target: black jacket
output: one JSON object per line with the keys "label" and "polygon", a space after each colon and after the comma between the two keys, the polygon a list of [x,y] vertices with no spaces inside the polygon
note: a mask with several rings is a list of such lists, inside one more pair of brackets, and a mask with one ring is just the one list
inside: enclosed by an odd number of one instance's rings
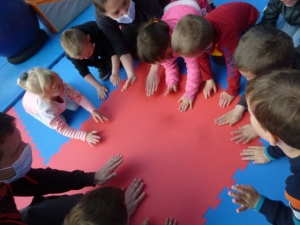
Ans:
{"label": "black jacket", "polygon": [[300,25],[300,1],[297,2],[294,6],[290,7],[286,7],[282,1],[278,0],[270,0],[264,12],[263,11],[264,14],[261,21],[261,24],[270,25],[275,26],[280,14],[282,14],[285,19],[291,26],[295,26]]}
{"label": "black jacket", "polygon": [[95,21],[91,21],[91,22],[84,23],[84,24],[72,27],[80,30],[85,34],[90,36],[90,42],[95,44],[95,47],[93,55],[88,59],[81,59],[83,60],[71,58],[70,56],[65,53],[66,57],[74,64],[76,68],[79,72],[82,77],[84,77],[90,73],[88,66],[100,67],[105,66],[107,70],[111,70],[111,56],[116,55],[110,43],[107,39],[105,35],[103,33],[98,27],[96,22]]}
{"label": "black jacket", "polygon": [[127,43],[121,31],[119,26],[121,25],[125,27],[131,27],[134,29],[138,29],[138,26],[154,17],[161,18],[163,14],[163,7],[171,1],[169,0],[133,0],[135,3],[135,18],[133,22],[129,24],[120,24],[116,21],[104,15],[100,12],[96,11],[96,19],[98,26],[103,32],[109,40],[118,56],[120,57],[125,54],[129,54],[131,53]]}
{"label": "black jacket", "polygon": [[[72,190],[77,190],[87,186],[94,186],[94,179],[95,173],[87,173],[78,170],[71,172],[64,171],[47,168],[48,169],[32,169],[28,172],[26,176],[15,181],[10,184],[6,185],[5,188],[7,191],[5,195],[0,199],[0,224],[11,225],[21,224],[21,215],[17,208],[15,203],[14,196],[41,196],[49,194],[57,194],[65,192]],[[54,218],[43,218],[46,221]],[[42,221],[36,221],[42,224],[46,224]],[[55,217],[55,212],[51,215]]]}

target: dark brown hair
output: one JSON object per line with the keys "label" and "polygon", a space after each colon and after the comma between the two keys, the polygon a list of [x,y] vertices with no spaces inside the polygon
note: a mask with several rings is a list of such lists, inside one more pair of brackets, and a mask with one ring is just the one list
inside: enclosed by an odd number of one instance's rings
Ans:
{"label": "dark brown hair", "polygon": [[125,202],[125,195],[124,191],[118,188],[112,187],[101,187],[90,192],[85,195],[75,207],[73,207],[69,214],[65,218],[64,225],[113,225],[127,225],[128,220],[128,216],[127,209]]}
{"label": "dark brown hair", "polygon": [[105,5],[108,0],[91,0],[92,4],[95,6],[96,10],[102,13],[105,13],[106,11],[105,9]]}
{"label": "dark brown hair", "polygon": [[[16,128],[15,122],[15,118],[7,114],[0,112],[0,145],[3,145],[6,140],[8,136],[12,134]],[[0,147],[0,161],[3,155],[3,151]]]}
{"label": "dark brown hair", "polygon": [[204,51],[210,44],[213,40],[213,28],[209,21],[201,16],[193,15],[187,15],[180,20],[175,27],[173,32],[171,41],[173,50],[178,54],[184,56],[192,56]]}
{"label": "dark brown hair", "polygon": [[300,138],[299,140],[300,132],[300,70],[284,69],[286,70],[276,70],[255,78],[248,82],[246,89],[246,96],[250,109],[255,117],[262,127],[264,129],[275,135],[289,146],[300,150]]}
{"label": "dark brown hair", "polygon": [[244,72],[249,72],[254,75],[259,76],[268,71],[278,69],[290,68],[295,60],[294,48],[292,38],[290,37],[282,31],[279,30],[274,27],[266,25],[260,25],[252,28],[242,36],[236,49],[234,53],[234,62],[236,67],[240,70]]}
{"label": "dark brown hair", "polygon": [[154,63],[159,62],[165,59],[167,49],[170,47],[171,41],[168,24],[163,21],[156,18],[153,18],[148,22],[142,25],[138,32],[137,41],[137,53],[140,59],[145,62],[150,63]]}

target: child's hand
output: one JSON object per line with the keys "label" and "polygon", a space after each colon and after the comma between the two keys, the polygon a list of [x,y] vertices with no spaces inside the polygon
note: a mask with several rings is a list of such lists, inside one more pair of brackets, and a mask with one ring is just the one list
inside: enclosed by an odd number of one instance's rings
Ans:
{"label": "child's hand", "polygon": [[177,221],[175,219],[171,218],[169,220],[167,217],[164,225],[176,225],[177,223]]}
{"label": "child's hand", "polygon": [[132,76],[128,76],[128,77],[121,91],[125,91],[129,85],[134,83],[137,79],[137,77],[134,73]]}
{"label": "child's hand", "polygon": [[238,184],[231,187],[234,190],[238,192],[234,192],[230,191],[229,190],[228,195],[233,197],[233,203],[238,204],[241,206],[241,207],[236,210],[238,214],[239,213],[242,212],[248,209],[249,208],[254,208],[258,202],[260,197],[260,195],[252,186],[248,185],[240,185]]}
{"label": "child's hand", "polygon": [[142,223],[141,225],[147,225],[148,223],[148,218],[145,218],[145,219]]}
{"label": "child's hand", "polygon": [[168,86],[168,87],[165,93],[164,92],[164,96],[166,96],[170,93],[174,91],[175,93],[177,90],[177,85],[173,84],[175,85],[172,85]]}
{"label": "child's hand", "polygon": [[236,141],[237,144],[241,142],[243,142],[243,144],[245,144],[259,136],[251,124],[247,124],[238,128],[240,129],[232,132],[230,133],[233,134],[237,134],[236,136],[231,139],[231,141]]}
{"label": "child's hand", "polygon": [[114,85],[112,86],[117,86],[120,82],[120,77],[119,73],[112,73],[110,77],[110,82]]}
{"label": "child's hand", "polygon": [[107,93],[105,92],[108,92],[108,88],[107,90],[104,86],[100,85],[97,87],[98,98],[102,100],[106,99],[107,97]]}
{"label": "child's hand", "polygon": [[89,132],[86,136],[86,141],[89,145],[93,147],[93,144],[95,144],[99,142],[100,138],[100,136],[96,134],[98,132],[96,131],[93,131]]}
{"label": "child's hand", "polygon": [[220,107],[225,107],[229,106],[232,101],[235,97],[236,96],[232,96],[230,95],[225,91],[223,91],[220,96],[220,100],[219,103]]}
{"label": "child's hand", "polygon": [[108,121],[108,118],[105,116],[101,114],[96,110],[93,110],[91,113],[93,118],[97,123],[99,118],[102,123],[104,122],[103,119],[107,121]]}
{"label": "child's hand", "polygon": [[178,110],[182,111],[180,112],[185,112],[188,108],[188,106],[191,110],[193,105],[193,100],[185,98],[186,97],[181,97],[178,102],[180,103],[181,102],[180,106]]}
{"label": "child's hand", "polygon": [[263,146],[249,146],[248,149],[244,149],[242,153],[239,154],[243,156],[242,159],[243,160],[254,160],[253,163],[254,164],[265,164],[271,161],[265,154]]}
{"label": "child's hand", "polygon": [[160,82],[160,78],[158,74],[158,71],[160,66],[159,64],[156,64],[152,65],[148,75],[147,74],[146,83],[146,96],[151,97],[149,96],[153,95],[156,90],[157,92],[158,85]]}
{"label": "child's hand", "polygon": [[[176,225],[177,223],[178,222],[174,219],[173,221],[173,218],[167,219],[169,218],[167,218],[164,225]],[[147,225],[148,223],[148,218],[146,218],[141,225]]]}
{"label": "child's hand", "polygon": [[213,79],[209,79],[211,80],[207,80],[205,86],[203,90],[203,93],[205,98],[209,98],[210,96],[211,91],[213,90],[215,94],[216,92],[217,94],[217,88],[215,83]]}
{"label": "child's hand", "polygon": [[236,105],[236,107],[232,110],[218,118],[214,120],[215,124],[220,125],[224,125],[229,124],[231,126],[235,124],[236,123],[241,120],[243,113],[245,110],[245,108],[244,107],[240,105]]}

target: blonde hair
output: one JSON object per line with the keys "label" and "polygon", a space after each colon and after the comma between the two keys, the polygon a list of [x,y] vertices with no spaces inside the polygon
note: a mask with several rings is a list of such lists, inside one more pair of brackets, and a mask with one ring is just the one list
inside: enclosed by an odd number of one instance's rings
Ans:
{"label": "blonde hair", "polygon": [[65,52],[72,57],[73,55],[78,56],[82,54],[83,50],[85,47],[89,42],[87,35],[80,30],[75,28],[71,28],[63,32],[60,38],[61,45]]}
{"label": "blonde hair", "polygon": [[187,15],[180,20],[175,27],[173,33],[171,39],[172,48],[177,54],[186,56],[188,55],[197,54],[197,53],[205,50],[213,40],[213,28],[209,21],[201,16],[191,15]]}
{"label": "blonde hair", "polygon": [[46,98],[47,94],[53,90],[53,86],[57,83],[57,81],[61,79],[58,74],[49,69],[36,67],[32,69],[27,73],[22,73],[22,75],[18,78],[17,83],[19,85],[26,90],[43,98]]}
{"label": "blonde hair", "polygon": [[83,208],[81,203],[78,204],[72,208],[68,215],[65,217],[63,225],[96,225],[94,222],[89,219],[89,215],[87,215]]}

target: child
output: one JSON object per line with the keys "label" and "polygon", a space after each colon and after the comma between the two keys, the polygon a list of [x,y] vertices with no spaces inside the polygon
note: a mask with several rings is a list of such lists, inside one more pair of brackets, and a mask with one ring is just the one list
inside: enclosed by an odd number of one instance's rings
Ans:
{"label": "child", "polygon": [[[153,17],[161,18],[163,11],[163,7],[168,4],[171,0],[122,0],[124,1],[116,0],[91,0],[96,9],[96,19],[99,29],[102,30],[110,42],[123,65],[128,78],[121,91],[126,90],[129,85],[134,83],[137,78],[135,74],[134,67],[133,58],[136,58],[136,49],[137,33],[139,25],[147,21]],[[147,95],[152,95],[156,88],[159,81],[157,73],[160,66],[153,67],[154,70],[151,70],[147,78],[146,85],[146,91]]]}
{"label": "child", "polygon": [[[208,55],[221,56],[225,56],[228,72],[228,85],[227,90],[221,93],[219,103],[220,107],[224,107],[229,106],[231,102],[238,93],[240,82],[240,75],[238,70],[233,63],[233,53],[238,43],[240,35],[248,29],[248,28],[256,23],[259,13],[253,6],[247,3],[238,2],[234,2],[219,6],[210,13],[205,16],[204,18],[196,15],[189,15],[182,18],[176,26],[172,35],[172,49],[179,55],[185,57],[199,57],[198,60],[201,70],[201,75],[203,80],[209,80],[213,78],[209,57]],[[207,83],[203,91],[206,98],[210,96],[210,92],[215,89],[215,83],[211,82]]]}
{"label": "child", "polygon": [[[269,0],[269,2],[266,8],[263,13],[264,14],[261,21],[261,24],[276,26],[279,29],[283,31],[293,38],[294,47],[297,47],[300,43],[300,5],[299,0]],[[278,16],[283,15],[280,17]]]}
{"label": "child", "polygon": [[[179,79],[179,69],[176,60],[179,56],[173,52],[171,45],[171,35],[176,24],[181,18],[189,14],[195,14],[193,15],[203,16],[206,11],[210,11],[210,6],[206,4],[209,8],[205,9],[206,10],[201,9],[199,5],[205,5],[198,1],[187,0],[185,1],[175,1],[166,6],[164,10],[165,12],[161,20],[154,18],[147,23],[140,29],[137,40],[137,48],[140,59],[148,63],[156,64],[160,63],[165,69],[167,89],[164,95],[167,95],[173,91],[176,92]],[[179,100],[181,103],[179,109],[182,112],[186,111],[188,108],[192,109],[193,102],[196,94],[198,91],[201,79],[200,74],[200,69],[196,59],[192,58],[184,58],[187,65],[188,70],[186,88],[186,92]]]}
{"label": "child", "polygon": [[[248,81],[254,78],[272,70],[288,68],[300,69],[300,48],[294,49],[292,39],[288,35],[272,26],[261,25],[250,29],[240,40],[234,54],[234,63],[244,77],[245,76]],[[270,159],[278,158],[277,154],[274,155],[274,149],[271,145],[267,148],[260,146],[251,146],[247,149],[243,150],[242,157],[243,155],[243,160],[254,160],[254,164],[270,162]],[[244,111],[248,109],[244,94],[234,109],[223,115],[219,118],[215,120],[215,124],[222,125],[228,124],[231,126],[238,122],[242,118]],[[242,142],[246,144],[253,139],[257,137],[257,134],[250,123],[231,133],[236,135],[232,140],[238,143]]]}
{"label": "child", "polygon": [[233,202],[240,205],[236,212],[242,212],[249,208],[251,208],[263,214],[271,224],[286,225],[300,223],[300,217],[299,213],[300,207],[299,171],[300,153],[300,141],[299,137],[300,129],[300,72],[297,70],[277,70],[254,79],[249,82],[246,89],[246,98],[250,115],[251,123],[259,136],[269,142],[273,146],[278,145],[289,159],[291,171],[293,175],[289,176],[286,181],[286,186],[285,195],[288,201],[290,207],[286,206],[283,202],[271,200],[258,193],[255,189],[248,185],[238,185],[231,186],[236,192],[229,191],[228,194],[234,198]]}
{"label": "child", "polygon": [[[70,212],[65,218],[64,225],[81,225],[85,224],[94,225],[110,225],[114,224],[123,225],[129,225],[129,220],[135,211],[140,202],[144,199],[145,193],[140,194],[142,189],[144,185],[141,179],[134,179],[134,180],[125,192],[118,188],[110,186],[102,187],[94,190],[87,193]],[[176,225],[177,221],[170,218],[170,220],[167,219],[165,223],[167,225]],[[143,225],[147,224],[148,219],[146,218],[142,224]]]}
{"label": "child", "polygon": [[60,114],[67,109],[75,111],[81,106],[91,113],[92,117],[97,123],[99,118],[103,123],[103,119],[108,120],[104,115],[100,114],[88,100],[79,92],[69,85],[63,82],[59,75],[49,69],[37,68],[30,69],[28,73],[23,73],[18,80],[17,83],[26,90],[26,92],[23,98],[23,104],[25,111],[49,127],[56,130],[59,133],[68,137],[85,141],[92,146],[94,144],[99,143],[100,136],[96,134],[96,131],[92,131],[88,133],[83,131],[73,129],[66,123],[65,118]]}
{"label": "child", "polygon": [[107,98],[107,89],[97,81],[94,77],[90,72],[88,66],[95,66],[98,70],[100,79],[103,80],[107,79],[109,76],[111,70],[112,72],[110,80],[114,86],[118,85],[120,81],[119,69],[120,65],[118,56],[115,53],[110,43],[105,36],[99,29],[95,21],[91,21],[74,27],[67,30],[62,33],[60,40],[63,48],[65,52],[67,58],[74,64],[76,68],[84,79],[96,88],[98,94],[98,98],[103,100]]}

